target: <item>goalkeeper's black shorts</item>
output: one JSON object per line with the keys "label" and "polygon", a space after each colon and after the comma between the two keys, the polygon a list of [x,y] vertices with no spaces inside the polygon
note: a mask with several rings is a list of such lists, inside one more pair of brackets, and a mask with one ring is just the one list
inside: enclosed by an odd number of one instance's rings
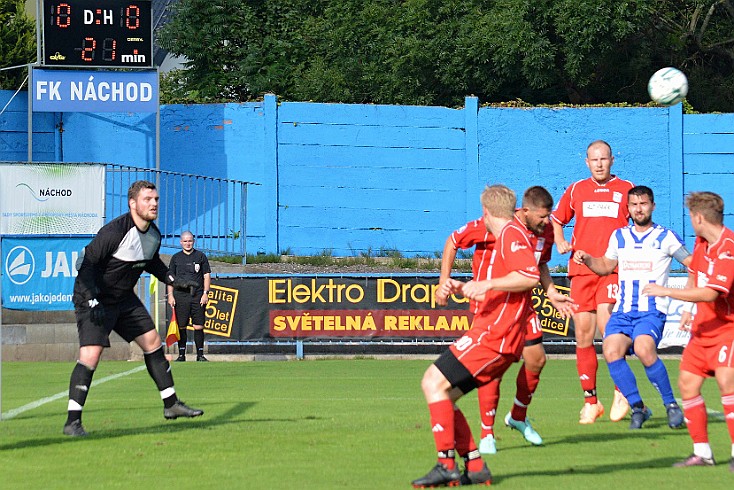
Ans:
{"label": "goalkeeper's black shorts", "polygon": [[80,346],[95,345],[106,347],[110,347],[109,335],[111,331],[116,331],[126,342],[131,342],[139,336],[156,328],[148,311],[137,296],[132,293],[125,296],[121,302],[113,304],[102,304],[105,313],[103,326],[97,325],[92,322],[90,316],[90,309],[82,306],[76,306],[75,309]]}

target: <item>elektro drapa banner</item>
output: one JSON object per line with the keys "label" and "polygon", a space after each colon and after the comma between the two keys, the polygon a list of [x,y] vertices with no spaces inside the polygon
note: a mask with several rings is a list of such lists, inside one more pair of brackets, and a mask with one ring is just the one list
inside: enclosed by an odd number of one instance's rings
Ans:
{"label": "elektro drapa banner", "polygon": [[0,164],[0,235],[80,235],[95,234],[104,223],[105,195],[105,167],[102,165],[50,164]]}
{"label": "elektro drapa banner", "polygon": [[[436,304],[437,277],[388,276],[384,277],[366,276],[331,277],[323,276],[251,277],[225,279],[214,279],[206,311],[205,332],[221,339],[250,340],[272,338],[302,339],[347,338],[408,338],[455,339],[470,329],[472,318],[468,308],[468,301],[460,296],[451,297],[448,306],[442,307]],[[543,330],[550,336],[574,337],[570,320],[561,318],[544,295],[541,287],[533,289],[533,305],[538,313]],[[561,278],[555,281],[559,290],[567,292],[567,278]]]}

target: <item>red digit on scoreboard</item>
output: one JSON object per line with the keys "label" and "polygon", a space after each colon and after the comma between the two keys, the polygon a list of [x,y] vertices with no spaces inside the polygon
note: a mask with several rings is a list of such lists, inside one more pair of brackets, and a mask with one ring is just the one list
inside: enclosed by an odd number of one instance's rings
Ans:
{"label": "red digit on scoreboard", "polygon": [[69,4],[65,3],[60,3],[55,10],[55,24],[60,28],[66,28],[70,26],[71,20],[71,9]]}
{"label": "red digit on scoreboard", "polygon": [[140,25],[140,8],[139,6],[131,4],[126,7],[125,12],[125,24],[128,29],[133,30],[137,29]]}
{"label": "red digit on scoreboard", "polygon": [[83,61],[90,62],[94,61],[96,46],[96,40],[92,37],[85,37],[82,44],[81,57]]}

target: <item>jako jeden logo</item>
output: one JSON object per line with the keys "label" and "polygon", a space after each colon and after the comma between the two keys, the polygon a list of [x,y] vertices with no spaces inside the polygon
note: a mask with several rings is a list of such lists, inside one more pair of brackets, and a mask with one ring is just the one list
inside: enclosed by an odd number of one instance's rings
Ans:
{"label": "jako jeden logo", "polygon": [[31,251],[26,246],[17,246],[10,250],[6,257],[5,268],[6,273],[11,282],[18,285],[22,285],[28,282],[31,278],[35,270],[35,259]]}

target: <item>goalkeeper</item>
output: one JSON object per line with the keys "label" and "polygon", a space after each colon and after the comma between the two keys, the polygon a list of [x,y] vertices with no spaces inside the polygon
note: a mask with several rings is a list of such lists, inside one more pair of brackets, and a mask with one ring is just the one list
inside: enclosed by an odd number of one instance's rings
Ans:
{"label": "goalkeeper", "polygon": [[164,405],[164,418],[199,417],[204,411],[188,407],[177,397],[169,363],[165,357],[161,340],[149,313],[133,290],[144,270],[177,289],[190,289],[194,284],[171,276],[159,256],[161,235],[154,221],[158,214],[159,196],[154,184],[147,181],[136,181],[128,189],[128,203],[130,211],[105,225],[85,248],[74,287],[73,298],[80,344],[79,358],[70,376],[68,416],[62,432],[66,435],[76,437],[88,435],[81,422],[82,411],[90,388],[93,375],[105,347],[110,347],[109,334],[114,330],[127,342],[135,341],[142,349],[147,369],[158,389]]}

